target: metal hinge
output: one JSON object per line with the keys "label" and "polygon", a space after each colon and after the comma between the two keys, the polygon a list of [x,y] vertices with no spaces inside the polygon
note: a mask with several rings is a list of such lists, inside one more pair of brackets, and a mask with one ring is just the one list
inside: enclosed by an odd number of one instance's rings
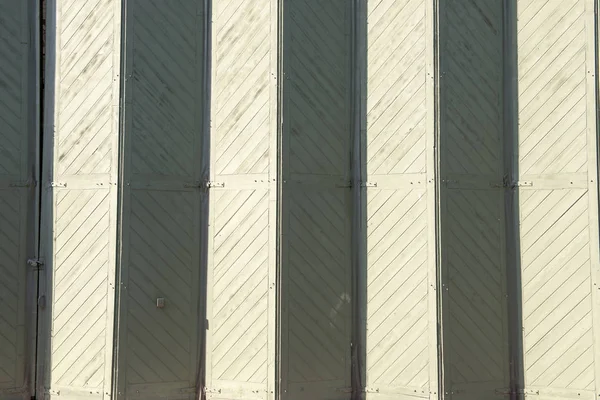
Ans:
{"label": "metal hinge", "polygon": [[533,182],[531,181],[518,181],[513,183],[513,187],[531,187],[533,186]]}
{"label": "metal hinge", "polygon": [[198,188],[207,189],[211,188],[216,187],[222,188],[225,187],[225,184],[221,182],[216,182],[206,181],[204,182],[198,182],[184,185],[185,188]]}
{"label": "metal hinge", "polygon": [[512,190],[518,187],[532,187],[534,182],[530,181],[511,181],[508,176],[505,175],[503,178],[503,184],[504,188],[510,189]]}
{"label": "metal hinge", "polygon": [[361,187],[377,187],[377,183],[375,182],[361,182]]}
{"label": "metal hinge", "polygon": [[48,187],[57,187],[66,188],[67,186],[67,184],[66,183],[58,182],[50,182],[48,185]]}
{"label": "metal hinge", "polygon": [[207,181],[209,182],[205,182],[205,187],[208,188],[218,187],[219,188],[224,188],[225,186],[226,185],[222,182],[213,182]]}
{"label": "metal hinge", "polygon": [[42,268],[44,265],[45,264],[43,259],[28,259],[27,264],[35,268],[36,269],[42,269]]}

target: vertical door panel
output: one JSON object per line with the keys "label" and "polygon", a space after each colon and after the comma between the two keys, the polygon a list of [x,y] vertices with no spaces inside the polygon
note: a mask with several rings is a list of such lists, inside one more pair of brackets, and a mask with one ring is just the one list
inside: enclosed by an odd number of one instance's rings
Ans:
{"label": "vertical door panel", "polygon": [[201,216],[201,205],[205,198],[200,183],[203,165],[202,144],[204,133],[205,14],[202,1],[190,0],[176,2],[135,0],[127,2],[125,45],[123,132],[123,167],[122,252],[120,268],[121,288],[119,299],[119,345],[117,386],[120,398],[160,398],[187,399],[196,398],[200,364],[199,350],[202,324],[200,305],[203,294],[201,287],[200,237],[206,218]]}
{"label": "vertical door panel", "polygon": [[366,281],[363,285],[366,306],[365,347],[366,392],[369,399],[437,398],[437,370],[435,240],[433,161],[433,7],[425,1],[396,2],[392,1],[368,1],[366,11],[366,55],[365,92],[366,134],[362,141],[366,186],[363,227],[366,246]]}
{"label": "vertical door panel", "polygon": [[58,0],[48,2],[46,93],[46,122],[44,175],[43,255],[46,260],[45,277],[41,290],[45,306],[39,333],[39,397],[47,393],[48,398],[78,398],[83,395],[100,399],[109,397],[111,392],[117,197],[116,185],[118,157],[118,115],[120,32],[120,1],[71,2]]}
{"label": "vertical door panel", "polygon": [[210,146],[210,177],[207,285],[206,389],[208,399],[272,399],[275,395],[275,297],[277,165],[277,0],[245,0],[223,1],[219,0],[212,3],[211,29],[212,35],[211,63],[212,67]]}
{"label": "vertical door panel", "polygon": [[596,90],[597,80],[595,76],[597,57],[594,14],[595,1],[569,0],[559,5],[549,1],[518,1],[519,160],[519,200],[522,278],[524,367],[525,389],[539,392],[541,399],[558,393],[563,398],[596,398],[600,393],[600,365],[598,343],[600,316],[597,287],[599,270],[598,233]]}
{"label": "vertical door panel", "polygon": [[37,198],[36,194],[37,166],[36,148],[37,143],[38,111],[36,106],[37,58],[36,36],[38,27],[36,1],[14,1],[0,1],[0,305],[0,395],[1,399],[14,399],[29,398],[32,394],[34,374],[34,356],[36,272],[26,261],[36,256],[37,248]]}
{"label": "vertical door panel", "polygon": [[440,63],[441,117],[440,125],[441,205],[440,229],[442,296],[442,310],[443,380],[445,397],[455,399],[493,399],[510,384],[509,371],[507,300],[504,219],[503,162],[503,5],[501,1],[467,1],[448,0],[443,2],[440,14]]}
{"label": "vertical door panel", "polygon": [[351,3],[346,1],[285,1],[282,63],[286,79],[283,84],[283,192],[281,204],[282,220],[282,299],[281,351],[283,397],[291,399],[319,399],[348,398],[350,386],[351,314],[351,201],[349,184],[351,147],[351,48],[350,36],[352,24]]}

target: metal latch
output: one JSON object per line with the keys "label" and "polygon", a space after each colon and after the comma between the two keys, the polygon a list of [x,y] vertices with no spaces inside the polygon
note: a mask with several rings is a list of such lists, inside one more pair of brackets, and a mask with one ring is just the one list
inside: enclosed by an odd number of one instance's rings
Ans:
{"label": "metal latch", "polygon": [[45,265],[44,260],[40,259],[29,259],[27,262],[27,264],[35,268],[36,269],[40,269]]}

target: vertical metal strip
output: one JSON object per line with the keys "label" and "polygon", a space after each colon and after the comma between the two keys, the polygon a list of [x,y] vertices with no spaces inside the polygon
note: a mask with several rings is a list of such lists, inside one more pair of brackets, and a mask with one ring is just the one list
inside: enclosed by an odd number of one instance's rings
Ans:
{"label": "vertical metal strip", "polygon": [[[216,205],[214,201],[210,201],[211,193],[208,194],[208,211],[207,222],[208,224],[206,242],[206,303],[205,327],[204,332],[205,338],[205,387],[214,387],[213,379],[212,358],[213,341],[210,332],[210,323],[213,319],[214,287],[214,246]],[[207,62],[210,68],[206,75],[211,77],[211,83],[207,90],[210,97],[209,105],[207,105],[208,114],[207,115],[210,119],[207,134],[209,162],[208,171],[209,181],[213,183],[216,179],[216,172],[214,156],[217,152],[217,144],[214,135],[216,127],[216,122],[217,110],[212,103],[215,97],[214,86],[214,82],[216,82],[216,68],[214,68],[214,63],[217,59],[217,55],[218,45],[215,33],[219,27],[215,27],[215,2],[212,0],[207,0],[209,13],[206,20],[210,22],[210,27],[206,28],[209,33],[207,40],[210,44],[210,52],[206,55],[211,59]],[[202,398],[204,399],[206,395],[203,393]]]}
{"label": "vertical metal strip", "polygon": [[279,257],[278,249],[279,235],[278,201],[279,197],[279,168],[280,150],[279,91],[280,76],[279,63],[279,50],[280,0],[270,0],[270,70],[269,133],[269,170],[268,179],[269,195],[268,216],[269,220],[268,259],[268,281],[269,285],[268,302],[268,311],[267,368],[268,372],[267,385],[267,399],[272,400],[279,397],[277,393],[280,364],[278,358],[278,323],[279,319],[278,312],[279,285],[278,281]]}
{"label": "vertical metal strip", "polygon": [[516,398],[518,392],[523,389],[522,352],[523,352],[522,339],[521,291],[519,235],[518,192],[512,189],[508,183],[518,180],[518,115],[517,26],[517,9],[516,0],[504,0],[504,41],[503,48],[504,56],[503,77],[504,83],[503,98],[504,144],[503,148],[504,178],[505,248],[507,291],[509,357],[510,363],[509,367],[510,381],[509,390],[512,394],[511,400]]}
{"label": "vertical metal strip", "polygon": [[[199,242],[191,249],[192,263],[192,295],[191,299],[192,315],[196,316],[196,322],[191,328],[191,338],[189,360],[189,382],[195,388],[197,397],[201,392],[202,368],[199,362],[202,358],[200,350],[203,342],[204,333],[204,296],[206,292],[203,288],[205,266],[202,261],[202,257],[206,252],[204,241],[206,228],[205,209],[208,193],[200,189],[194,191],[193,217],[192,228]],[[207,61],[206,44],[205,40],[207,19],[204,1],[195,1],[193,5],[196,25],[200,22],[202,29],[195,29],[194,36],[195,52],[194,59],[196,67],[196,90],[199,95],[200,111],[194,114],[194,132],[192,140],[195,155],[193,163],[192,177],[194,182],[202,182],[206,165],[205,139],[206,133],[204,122],[207,116],[206,103],[207,99],[206,82]]]}
{"label": "vertical metal strip", "polygon": [[133,115],[130,111],[129,104],[132,94],[132,85],[127,84],[132,79],[133,58],[130,54],[131,43],[128,39],[132,34],[133,25],[128,23],[128,12],[134,0],[123,0],[121,15],[122,22],[120,34],[122,42],[120,66],[122,73],[119,79],[121,83],[120,102],[121,108],[119,130],[119,153],[118,196],[119,208],[116,251],[117,249],[117,269],[116,273],[117,279],[116,285],[117,291],[115,302],[115,345],[113,363],[113,397],[117,399],[125,398],[126,392],[126,368],[119,368],[126,365],[126,350],[120,347],[127,344],[127,317],[128,297],[127,293],[129,272],[127,266],[127,261],[129,257],[129,234],[131,201],[131,191],[129,171],[131,170],[131,157],[126,156],[131,153],[131,137],[129,133],[133,124]]}
{"label": "vertical metal strip", "polygon": [[[44,107],[41,131],[44,133],[41,139],[43,148],[42,159],[42,170],[39,183],[40,189],[40,240],[38,257],[45,257],[45,267],[38,275],[38,292],[36,296],[40,297],[46,293],[48,266],[49,247],[47,243],[52,206],[50,193],[45,188],[48,181],[48,167],[51,167],[53,155],[48,145],[54,135],[54,113],[51,93],[54,86],[50,80],[53,76],[51,72],[55,54],[55,9],[56,5],[53,0],[48,0],[46,4],[45,51],[45,58],[43,67],[45,88],[43,101]],[[48,323],[48,312],[37,306],[38,316],[36,339],[37,352],[36,357],[36,384],[35,391],[36,397],[42,398],[45,384],[45,354],[47,350],[47,341],[39,337],[39,333],[44,331]]]}
{"label": "vertical metal strip", "polygon": [[[207,281],[208,273],[208,258],[212,247],[208,245],[211,237],[210,204],[210,192],[201,194],[200,203],[200,255],[198,267],[200,271],[199,284],[199,289],[202,293],[199,297],[198,347],[198,361],[196,387],[196,398],[203,399],[204,395],[203,391],[206,386],[207,362],[207,324],[208,318],[207,313],[209,309],[207,303],[209,298]],[[210,181],[211,140],[211,123],[212,65],[212,0],[202,0],[203,24],[203,40],[201,44],[202,48],[200,52],[202,71],[203,98],[202,113],[202,129],[200,141],[201,151],[201,163],[198,173],[200,182]]]}
{"label": "vertical metal strip", "polygon": [[[27,194],[30,214],[27,216],[28,232],[27,257],[39,259],[41,214],[40,214],[41,186],[39,182],[40,178],[41,146],[41,126],[42,122],[41,97],[42,92],[41,79],[41,74],[43,70],[41,66],[41,56],[42,52],[41,41],[42,36],[41,23],[43,17],[41,0],[28,0],[27,5],[27,31],[29,47],[28,55],[29,73],[27,94],[28,103],[34,116],[33,121],[28,119],[27,137],[28,141],[27,148],[28,155],[27,180],[32,184]],[[39,277],[39,271],[26,265],[26,273],[25,330],[24,336],[25,344],[25,364],[23,370],[24,375],[23,384],[27,389],[26,395],[33,397],[36,385],[37,329],[37,304]]]}
{"label": "vertical metal strip", "polygon": [[599,221],[599,166],[598,143],[599,139],[598,122],[598,112],[600,104],[599,97],[598,68],[600,51],[598,40],[598,16],[599,6],[597,0],[586,0],[585,6],[586,42],[586,58],[587,104],[587,136],[589,219],[591,280],[594,348],[595,393],[596,397],[600,397],[600,244]]}
{"label": "vertical metal strip", "polygon": [[441,154],[441,149],[444,145],[444,138],[442,134],[444,126],[445,110],[440,106],[444,103],[442,85],[444,70],[443,58],[441,54],[442,49],[441,38],[445,36],[441,21],[444,10],[444,0],[433,0],[433,58],[434,62],[433,69],[433,82],[434,124],[434,147],[433,162],[435,214],[435,226],[434,241],[436,260],[436,279],[437,283],[436,304],[436,331],[438,359],[438,396],[444,399],[446,388],[444,362],[445,362],[444,343],[444,304],[446,299],[447,287],[444,280],[448,273],[444,265],[445,255],[442,240],[443,234],[442,217],[446,210],[445,198],[442,193],[444,176],[442,172],[444,168],[444,160]]}
{"label": "vertical metal strip", "polygon": [[290,38],[290,34],[286,27],[286,23],[290,17],[288,9],[285,5],[287,0],[278,0],[278,10],[277,14],[278,22],[277,68],[279,76],[277,102],[278,138],[277,183],[277,202],[278,206],[277,213],[278,222],[277,247],[277,269],[278,277],[277,304],[279,308],[278,315],[278,368],[278,380],[279,384],[278,395],[279,400],[285,400],[288,396],[289,354],[289,300],[287,295],[289,285],[289,260],[288,256],[289,238],[289,219],[287,215],[289,211],[289,196],[284,196],[284,187],[289,178],[289,138],[286,134],[290,131],[287,119],[289,104],[284,93],[288,77],[284,59],[286,52],[286,46]]}
{"label": "vertical metal strip", "polygon": [[108,244],[109,260],[107,270],[107,285],[105,341],[107,347],[105,352],[104,371],[104,396],[108,397],[112,395],[114,347],[117,339],[114,328],[114,318],[116,314],[115,289],[117,253],[117,243],[119,196],[118,182],[120,175],[121,164],[120,147],[120,125],[121,82],[120,78],[121,72],[121,31],[124,0],[113,0],[112,6],[113,10],[113,60],[112,75],[113,79],[112,92],[112,106],[111,124],[112,128],[111,147],[111,168],[110,173],[109,208]]}
{"label": "vertical metal strip", "polygon": [[[504,387],[509,388],[513,379],[511,378],[512,366],[514,362],[511,351],[512,342],[511,337],[511,312],[508,295],[511,288],[508,269],[512,263],[507,250],[511,243],[509,232],[513,225],[508,222],[512,216],[507,212],[507,200],[505,191],[502,187],[493,191],[500,220],[500,266],[504,272],[501,276],[501,296],[499,300],[501,304],[502,322],[501,332],[502,342],[501,364]],[[512,93],[507,87],[507,81],[510,77],[511,66],[508,57],[507,40],[509,36],[510,22],[506,1],[501,6],[502,12],[500,27],[502,31],[500,37],[502,51],[501,82],[499,91],[502,127],[499,132],[500,136],[499,156],[496,179],[500,182],[506,174],[507,162],[506,158],[507,150],[512,142],[512,130],[507,129],[511,121],[508,117],[506,108]]]}
{"label": "vertical metal strip", "polygon": [[365,179],[364,157],[363,150],[366,143],[366,113],[367,105],[365,100],[366,88],[366,76],[365,72],[367,51],[366,47],[367,39],[366,13],[368,0],[355,0],[352,4],[352,50],[351,55],[352,67],[351,110],[352,152],[351,167],[352,209],[351,237],[352,243],[352,319],[351,323],[352,329],[351,378],[352,398],[356,400],[360,399],[366,384],[365,377],[366,364],[365,345],[366,305],[367,299],[365,291],[367,278],[366,271],[365,239],[366,229],[365,209],[366,205],[366,192],[361,184]]}
{"label": "vertical metal strip", "polygon": [[44,84],[44,88],[43,157],[42,176],[40,180],[41,193],[40,252],[39,256],[45,260],[44,268],[39,275],[38,301],[45,303],[45,308],[38,304],[38,323],[36,380],[36,397],[45,398],[45,392],[50,382],[50,338],[48,334],[52,332],[52,306],[50,292],[55,256],[53,252],[54,246],[54,240],[52,230],[55,223],[55,213],[54,190],[50,185],[53,179],[54,161],[57,156],[57,150],[53,145],[56,134],[55,116],[56,76],[56,66],[60,63],[58,36],[60,25],[57,17],[60,13],[59,0],[47,0],[46,8]]}
{"label": "vertical metal strip", "polygon": [[438,225],[439,201],[439,156],[438,152],[439,134],[439,95],[438,90],[439,86],[437,74],[439,66],[438,20],[439,6],[439,0],[428,0],[426,4],[425,27],[426,37],[426,102],[427,107],[426,126],[426,170],[427,182],[426,187],[428,234],[428,261],[427,265],[428,301],[429,375],[429,399],[434,400],[439,399],[442,388],[440,377],[442,370],[441,360],[442,354],[439,328],[441,324],[439,309],[439,250]]}

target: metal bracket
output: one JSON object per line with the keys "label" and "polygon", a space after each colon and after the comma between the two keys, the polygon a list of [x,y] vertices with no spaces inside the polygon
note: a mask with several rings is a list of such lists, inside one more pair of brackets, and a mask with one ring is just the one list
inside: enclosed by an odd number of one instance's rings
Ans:
{"label": "metal bracket", "polygon": [[376,187],[378,186],[377,182],[361,182],[361,187]]}
{"label": "metal bracket", "polygon": [[378,388],[370,387],[366,387],[362,389],[363,394],[364,393],[379,393],[380,391],[380,389]]}
{"label": "metal bracket", "polygon": [[531,181],[518,181],[513,184],[513,187],[531,187],[533,186],[533,182]]}
{"label": "metal bracket", "polygon": [[160,309],[165,307],[165,298],[160,297],[156,299],[156,307]]}
{"label": "metal bracket", "polygon": [[218,187],[219,188],[224,188],[225,186],[226,185],[222,182],[214,182],[208,181],[206,182],[205,183],[205,187],[208,188]]}
{"label": "metal bracket", "polygon": [[43,259],[28,259],[27,264],[35,268],[36,269],[41,270],[45,263]]}
{"label": "metal bracket", "polygon": [[50,182],[48,185],[48,187],[57,187],[66,188],[67,186],[67,184],[66,183],[58,182]]}
{"label": "metal bracket", "polygon": [[202,182],[199,182],[187,184],[183,184],[185,188],[192,188],[209,189],[214,187],[218,187],[221,188],[225,187],[225,184],[221,182],[217,182],[206,181]]}

